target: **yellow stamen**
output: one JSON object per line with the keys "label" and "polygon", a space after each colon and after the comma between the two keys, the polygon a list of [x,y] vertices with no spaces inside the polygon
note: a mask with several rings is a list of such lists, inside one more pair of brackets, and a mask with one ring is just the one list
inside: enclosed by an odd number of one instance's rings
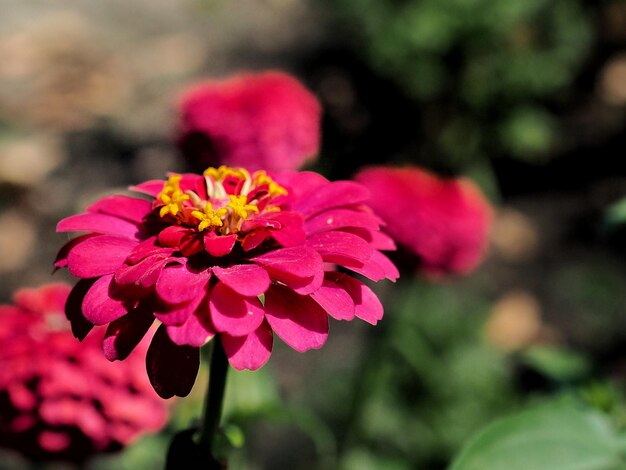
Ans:
{"label": "yellow stamen", "polygon": [[287,193],[286,189],[275,182],[273,180],[264,170],[257,170],[252,176],[255,187],[261,185],[268,184],[269,187],[270,197],[274,197],[280,195],[286,195]]}
{"label": "yellow stamen", "polygon": [[234,176],[241,179],[250,179],[250,174],[246,169],[242,168],[235,168],[229,167],[225,165],[222,165],[218,168],[210,167],[205,170],[203,174],[210,177],[215,181],[220,182],[229,176]]}
{"label": "yellow stamen", "polygon": [[228,212],[226,208],[222,208],[214,210],[211,202],[207,202],[205,206],[203,211],[195,210],[191,212],[191,215],[199,220],[198,229],[199,231],[203,231],[209,227],[221,227],[223,224],[222,217]]}
{"label": "yellow stamen", "polygon": [[259,211],[257,206],[251,204],[247,204],[247,197],[244,195],[234,196],[236,195],[229,195],[230,202],[225,205],[231,209],[232,209],[232,213],[243,219],[247,218],[249,212],[258,213]]}
{"label": "yellow stamen", "polygon": [[175,216],[183,209],[183,203],[191,197],[181,191],[179,183],[182,177],[181,175],[173,175],[164,183],[164,187],[157,197],[164,204],[161,208],[159,212],[160,217],[164,217],[168,214]]}

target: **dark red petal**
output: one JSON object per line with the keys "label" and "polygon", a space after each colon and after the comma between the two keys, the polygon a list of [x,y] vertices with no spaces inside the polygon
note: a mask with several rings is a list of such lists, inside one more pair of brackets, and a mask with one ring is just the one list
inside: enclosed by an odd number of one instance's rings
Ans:
{"label": "dark red petal", "polygon": [[86,239],[72,248],[68,255],[68,267],[70,272],[77,277],[84,278],[88,278],[97,277],[114,272],[117,268],[121,266],[130,252],[137,244],[138,242],[128,239],[104,235]]}
{"label": "dark red petal", "polygon": [[151,212],[152,208],[151,202],[146,200],[122,195],[113,195],[101,199],[86,208],[86,211],[92,213],[99,213],[111,215],[135,223],[141,223],[146,215]]}
{"label": "dark red petal", "polygon": [[158,243],[165,247],[178,248],[183,238],[188,234],[194,232],[190,229],[177,225],[174,225],[167,227],[160,232],[158,236]]}
{"label": "dark red petal", "polygon": [[70,321],[72,333],[76,338],[82,341],[92,329],[94,325],[85,318],[82,312],[82,303],[85,296],[94,283],[96,279],[86,279],[82,280],[79,280],[70,293],[65,304],[65,313],[68,320]]}
{"label": "dark red petal", "polygon": [[230,364],[235,370],[256,370],[265,364],[270,357],[273,343],[273,335],[271,329],[265,320],[258,329],[246,336],[240,337],[234,337],[224,333],[220,335],[223,347]]}
{"label": "dark red petal", "polygon": [[157,238],[154,236],[141,242],[132,250],[127,259],[130,264],[136,264],[140,261],[150,256],[160,255],[163,259],[169,257],[175,250],[172,248],[163,248],[157,244]]}
{"label": "dark red petal", "polygon": [[337,181],[317,188],[303,195],[294,205],[294,209],[299,212],[306,218],[313,216],[325,210],[348,205],[367,201],[370,196],[369,190],[361,184],[349,181]]}
{"label": "dark red petal", "polygon": [[175,396],[183,397],[188,395],[192,388],[198,372],[200,361],[200,349],[188,346],[179,346],[172,342],[167,333],[165,325],[161,325],[152,340],[146,356],[146,367],[151,384],[159,396],[166,399]]}
{"label": "dark red petal", "polygon": [[85,318],[95,325],[103,325],[113,321],[123,316],[129,311],[122,300],[114,299],[111,294],[112,290],[111,284],[113,279],[113,275],[107,275],[98,279],[87,292],[82,303],[82,311]]}
{"label": "dark red petal", "polygon": [[217,331],[227,333],[233,336],[243,336],[248,334],[257,329],[262,322],[264,317],[264,313],[263,306],[257,297],[244,297],[232,290],[223,283],[219,282],[213,288],[210,293],[209,304],[212,323]]}
{"label": "dark red petal", "polygon": [[191,271],[187,265],[174,264],[164,268],[156,284],[156,292],[160,299],[169,304],[180,304],[191,300],[198,297],[203,297],[206,292],[206,287],[211,275],[210,270],[205,270],[198,272]]}
{"label": "dark red petal", "polygon": [[246,265],[235,265],[227,268],[223,268],[216,266],[212,270],[217,278],[234,291],[244,296],[257,296],[265,292],[268,288],[270,284],[270,278],[267,271],[257,265],[251,264]]}
{"label": "dark red petal", "polygon": [[310,349],[318,349],[322,347],[328,335],[328,316],[323,308],[308,296],[301,296],[283,286],[272,286],[265,296],[265,313],[267,321],[275,333],[286,343],[299,352],[303,352]]}
{"label": "dark red petal", "polygon": [[232,250],[238,237],[234,234],[223,236],[219,236],[212,232],[209,232],[204,238],[204,246],[207,253],[214,257],[221,257],[229,254]]}
{"label": "dark red petal", "polygon": [[148,302],[144,302],[124,316],[110,323],[106,331],[103,342],[103,349],[105,357],[110,361],[121,360],[126,358],[143,338],[153,323],[154,318],[150,304]]}

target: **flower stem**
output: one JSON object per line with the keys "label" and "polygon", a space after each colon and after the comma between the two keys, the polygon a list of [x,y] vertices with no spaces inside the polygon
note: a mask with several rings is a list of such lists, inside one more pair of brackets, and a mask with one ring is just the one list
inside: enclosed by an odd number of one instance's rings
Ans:
{"label": "flower stem", "polygon": [[221,418],[224,393],[228,368],[228,361],[219,337],[216,337],[213,342],[209,375],[209,380],[203,419],[198,446],[201,451],[209,461],[215,463],[216,459],[213,454],[213,446]]}

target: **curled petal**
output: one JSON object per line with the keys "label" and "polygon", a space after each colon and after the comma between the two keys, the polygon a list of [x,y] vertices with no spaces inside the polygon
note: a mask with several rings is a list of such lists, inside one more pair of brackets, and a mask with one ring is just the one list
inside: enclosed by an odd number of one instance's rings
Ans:
{"label": "curled petal", "polygon": [[265,292],[268,288],[270,284],[270,278],[267,272],[259,266],[254,264],[248,264],[246,265],[235,265],[227,268],[223,268],[216,266],[212,270],[216,277],[231,289],[243,296],[257,296]]}
{"label": "curled petal", "polygon": [[168,260],[159,255],[155,255],[144,259],[137,264],[132,266],[124,265],[115,271],[115,279],[118,284],[135,284],[142,287],[149,287],[155,284]]}
{"label": "curled petal", "polygon": [[264,321],[256,330],[246,336],[236,337],[231,336],[225,333],[221,334],[221,339],[224,350],[231,366],[237,370],[256,370],[265,364],[270,357],[273,343],[273,335],[270,326]]}
{"label": "curled petal", "polygon": [[266,295],[265,302],[265,316],[273,331],[286,343],[299,352],[321,348],[325,342],[328,335],[328,317],[325,310],[308,296],[301,296],[287,288],[280,286],[272,286]]}
{"label": "curled petal", "polygon": [[188,346],[177,346],[168,336],[165,325],[161,325],[154,336],[147,353],[146,360],[147,371],[151,383],[158,395],[166,399],[175,396],[183,397],[188,395],[192,388],[199,368],[200,358],[199,348]]}
{"label": "curled petal", "polygon": [[224,283],[220,282],[214,286],[211,292],[209,304],[212,322],[217,331],[224,332],[234,336],[241,336],[246,335],[257,329],[262,322],[264,317],[264,313],[263,306],[257,297],[244,297],[239,294],[228,287]]}

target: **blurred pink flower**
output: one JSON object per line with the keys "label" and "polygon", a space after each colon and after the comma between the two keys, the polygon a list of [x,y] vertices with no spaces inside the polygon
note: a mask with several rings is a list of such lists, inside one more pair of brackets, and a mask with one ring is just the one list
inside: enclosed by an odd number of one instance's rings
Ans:
{"label": "blurred pink flower", "polygon": [[263,73],[244,74],[222,81],[209,81],[190,88],[183,95],[179,105],[180,111],[177,141],[184,155],[196,169],[225,164],[231,166],[241,166],[253,170],[259,169],[272,170],[296,170],[315,158],[320,146],[320,130],[321,108],[315,96],[293,77],[282,72],[271,71]]}
{"label": "blurred pink flower", "polygon": [[416,167],[393,168],[380,166],[361,170],[354,179],[368,187],[373,195],[368,204],[386,223],[385,229],[400,245],[419,257],[419,267],[425,274],[435,277],[447,274],[465,274],[473,270],[484,257],[492,218],[492,208],[477,186],[466,178],[443,179]]}
{"label": "blurred pink flower", "polygon": [[218,334],[231,365],[236,369],[258,369],[270,358],[274,332],[298,352],[322,347],[328,335],[328,314],[341,321],[358,317],[374,325],[383,315],[382,306],[373,292],[358,279],[333,270],[335,264],[374,280],[398,278],[397,269],[378,249],[394,249],[393,241],[379,231],[379,220],[363,203],[370,193],[363,185],[348,181],[330,182],[317,173],[291,172],[271,178],[263,170],[250,174],[245,168],[208,168],[203,174],[171,174],[168,179],[142,183],[133,189],[149,196],[149,200],[123,196],[106,197],[87,208],[87,213],[66,218],[58,224],[57,231],[89,231],[69,242],[59,254],[56,264],[82,279],[74,289],[67,311],[77,337],[84,338],[92,325],[108,325],[103,351],[110,360],[123,359],[150,328],[155,318],[162,323],[151,342],[146,365],[153,386],[162,397],[183,396],[191,391],[199,365],[199,348]]}
{"label": "blurred pink flower", "polygon": [[71,288],[64,284],[51,284],[35,289],[21,289],[14,294],[14,305],[0,305],[0,446],[16,449],[32,460],[60,460],[80,462],[98,453],[118,450],[138,437],[142,432],[159,430],[165,423],[167,413],[162,402],[152,389],[143,371],[146,344],[124,364],[118,367],[108,362],[101,354],[102,333],[95,334],[80,344],[69,331],[63,310]]}

